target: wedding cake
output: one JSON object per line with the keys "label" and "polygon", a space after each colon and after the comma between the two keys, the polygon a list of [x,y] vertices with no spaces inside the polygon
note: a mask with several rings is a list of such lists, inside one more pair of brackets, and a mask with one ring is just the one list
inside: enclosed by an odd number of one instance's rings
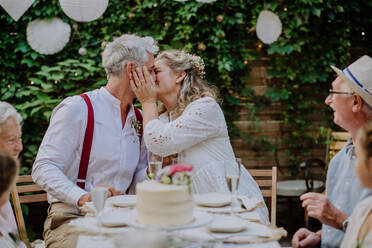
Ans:
{"label": "wedding cake", "polygon": [[136,204],[139,222],[146,225],[160,225],[175,226],[187,224],[193,221],[193,201],[190,178],[191,174],[192,166],[188,165],[179,164],[168,166],[159,171],[155,179],[142,182],[137,184],[136,189]]}

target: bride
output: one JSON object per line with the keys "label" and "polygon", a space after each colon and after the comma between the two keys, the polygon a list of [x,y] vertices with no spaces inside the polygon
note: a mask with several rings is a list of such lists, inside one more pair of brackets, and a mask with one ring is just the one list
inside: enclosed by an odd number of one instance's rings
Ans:
{"label": "bride", "polygon": [[[144,139],[148,149],[155,154],[164,157],[177,154],[178,160],[194,166],[193,186],[195,193],[220,192],[228,192],[225,180],[223,163],[235,163],[235,157],[228,134],[227,127],[223,113],[219,105],[216,101],[218,91],[203,80],[204,68],[204,62],[200,57],[186,53],[180,50],[165,50],[158,55],[154,64],[154,71],[150,72],[145,68],[137,68],[132,70],[131,87],[142,105],[143,111]],[[245,168],[241,168],[241,173],[238,194],[264,200],[257,184]],[[263,221],[268,221],[268,214],[267,207],[257,209]],[[157,100],[161,101],[159,111],[156,104]]]}

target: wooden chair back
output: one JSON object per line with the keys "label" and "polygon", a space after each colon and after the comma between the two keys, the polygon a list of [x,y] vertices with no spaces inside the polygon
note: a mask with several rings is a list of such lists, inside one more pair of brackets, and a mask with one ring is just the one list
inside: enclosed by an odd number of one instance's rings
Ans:
{"label": "wooden chair back", "polygon": [[270,169],[248,169],[249,172],[253,178],[254,178],[258,185],[261,191],[264,198],[268,199],[269,209],[271,209],[270,214],[271,223],[276,226],[276,216],[277,194],[277,167],[273,167]]}
{"label": "wooden chair back", "polygon": [[345,146],[349,138],[351,137],[349,133],[347,132],[331,132],[331,134],[328,143],[327,141],[327,145],[326,162],[329,163],[333,156]]}
{"label": "wooden chair back", "polygon": [[27,236],[24,219],[22,211],[21,204],[27,203],[42,202],[47,202],[47,195],[43,189],[38,185],[33,182],[31,175],[25,175],[23,176],[19,176],[17,181],[16,186],[12,192],[11,190],[11,196],[13,204],[14,211],[21,240],[27,240]]}

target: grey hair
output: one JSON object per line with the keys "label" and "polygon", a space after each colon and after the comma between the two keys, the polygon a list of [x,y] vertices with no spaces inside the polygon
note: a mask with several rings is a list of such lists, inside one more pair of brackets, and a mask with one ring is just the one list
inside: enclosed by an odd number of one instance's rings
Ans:
{"label": "grey hair", "polygon": [[121,77],[123,73],[125,67],[128,62],[132,62],[136,64],[136,66],[142,66],[148,59],[148,52],[153,54],[157,53],[159,49],[156,41],[150,36],[142,37],[132,34],[124,34],[113,41],[107,44],[102,54],[102,63],[108,77],[110,76]]}
{"label": "grey hair", "polygon": [[[162,52],[157,56],[156,60],[164,60],[165,64],[173,71],[176,72],[185,71],[186,75],[182,83],[177,102],[177,106],[173,112],[175,117],[180,116],[185,108],[192,102],[202,97],[208,96],[213,98],[217,100],[218,94],[217,88],[213,86],[208,84],[202,77],[204,73],[204,63],[200,57],[186,53],[181,50],[167,50]],[[159,113],[163,113],[166,111],[165,106],[161,104],[159,109]]]}
{"label": "grey hair", "polygon": [[[2,125],[9,117],[13,117],[19,125],[21,128],[23,120],[21,116],[15,108],[10,104],[4,101],[0,101],[0,125]],[[0,128],[0,133],[1,131],[1,126]]]}

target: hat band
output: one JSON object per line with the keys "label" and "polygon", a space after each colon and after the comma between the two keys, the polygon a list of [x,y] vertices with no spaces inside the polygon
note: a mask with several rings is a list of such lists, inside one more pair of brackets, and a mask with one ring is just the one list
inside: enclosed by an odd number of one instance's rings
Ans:
{"label": "hat band", "polygon": [[357,84],[360,88],[371,96],[372,96],[372,93],[369,92],[368,89],[365,88],[354,76],[347,67],[346,69],[343,70],[344,74],[346,74],[353,82]]}

